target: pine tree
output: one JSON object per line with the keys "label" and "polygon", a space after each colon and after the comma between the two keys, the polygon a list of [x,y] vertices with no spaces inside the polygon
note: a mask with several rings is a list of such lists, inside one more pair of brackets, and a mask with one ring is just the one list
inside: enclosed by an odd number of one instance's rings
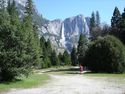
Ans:
{"label": "pine tree", "polygon": [[28,0],[26,3],[26,9],[25,16],[23,22],[23,26],[22,26],[24,34],[23,37],[24,35],[25,47],[25,48],[27,56],[28,57],[30,58],[28,59],[30,63],[29,66],[33,67],[31,66],[36,65],[38,65],[36,64],[40,62],[37,62],[41,60],[39,60],[40,58],[39,50],[40,44],[37,42],[36,42],[38,39],[38,37],[36,37],[37,35],[36,31],[33,25],[32,18],[32,13],[33,5],[32,0]]}
{"label": "pine tree", "polygon": [[46,50],[49,57],[51,56],[52,50],[51,43],[49,39],[48,39],[46,43],[45,44]]}
{"label": "pine tree", "polygon": [[14,78],[23,74],[27,75],[28,73],[28,69],[29,67],[27,62],[25,61],[28,61],[24,52],[25,52],[24,47],[24,42],[22,40],[22,36],[23,38],[22,34],[21,25],[20,27],[21,22],[19,20],[17,12],[15,6],[14,1],[13,3],[9,5],[9,6],[13,7],[14,9],[11,8],[11,9],[8,14],[7,11],[0,11],[0,80],[11,80],[16,79]]}
{"label": "pine tree", "polygon": [[95,39],[96,35],[96,25],[97,25],[96,21],[96,17],[94,16],[96,16],[94,12],[92,12],[90,20],[90,37],[92,40]]}
{"label": "pine tree", "polygon": [[0,11],[5,11],[5,0],[0,0]]}
{"label": "pine tree", "polygon": [[52,66],[59,66],[60,64],[59,59],[54,49],[51,54],[51,62]]}
{"label": "pine tree", "polygon": [[76,66],[78,62],[77,61],[77,56],[76,47],[74,45],[71,53],[71,57],[72,65],[75,66]]}
{"label": "pine tree", "polygon": [[92,12],[90,20],[90,31],[92,31],[93,27],[94,29],[96,25],[96,21],[95,14],[96,13]]}
{"label": "pine tree", "polygon": [[63,62],[63,56],[60,52],[58,56],[60,63],[61,65]]}
{"label": "pine tree", "polygon": [[120,39],[125,45],[125,7],[124,9],[124,13],[123,11],[122,16],[120,24]]}
{"label": "pine tree", "polygon": [[98,11],[96,11],[96,27],[98,27],[99,29],[100,25],[100,16]]}
{"label": "pine tree", "polygon": [[79,64],[80,63],[84,62],[83,61],[83,59],[86,53],[87,47],[88,49],[87,44],[87,39],[85,35],[81,34],[79,39],[78,44],[77,51]]}
{"label": "pine tree", "polygon": [[115,7],[113,15],[111,20],[111,24],[112,28],[116,28],[117,27],[118,28],[120,24],[121,15],[119,9],[116,7]]}
{"label": "pine tree", "polygon": [[120,28],[118,27],[120,27],[121,15],[119,9],[116,7],[115,7],[111,21],[111,25],[112,29],[111,33],[117,37],[119,37],[120,31],[119,33]]}
{"label": "pine tree", "polygon": [[67,51],[65,50],[63,54],[63,61],[65,65],[71,65],[71,58]]}
{"label": "pine tree", "polygon": [[33,12],[33,4],[32,0],[27,0],[26,5],[25,9],[26,7],[26,15],[31,18],[32,18]]}

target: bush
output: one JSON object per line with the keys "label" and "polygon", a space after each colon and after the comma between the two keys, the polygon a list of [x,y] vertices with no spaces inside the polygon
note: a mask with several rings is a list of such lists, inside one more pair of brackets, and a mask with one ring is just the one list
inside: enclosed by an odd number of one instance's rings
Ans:
{"label": "bush", "polygon": [[96,72],[101,72],[116,73],[121,73],[125,72],[125,48],[123,44],[122,44],[120,40],[119,40],[113,36],[109,36],[109,35],[102,38],[99,38],[93,42],[92,43],[87,52],[84,60],[86,61],[85,66],[87,66],[91,71]]}

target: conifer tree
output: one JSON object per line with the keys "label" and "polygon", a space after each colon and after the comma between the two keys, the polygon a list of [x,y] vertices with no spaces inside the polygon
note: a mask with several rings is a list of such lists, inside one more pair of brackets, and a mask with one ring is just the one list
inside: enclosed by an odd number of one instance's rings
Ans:
{"label": "conifer tree", "polygon": [[123,11],[122,16],[120,24],[120,39],[125,45],[125,7],[124,9],[124,13]]}
{"label": "conifer tree", "polygon": [[0,11],[5,11],[5,0],[0,0]]}
{"label": "conifer tree", "polygon": [[83,59],[86,53],[87,47],[88,49],[87,44],[87,39],[85,35],[81,34],[79,39],[78,44],[77,51],[79,64],[80,63],[84,62],[83,61]]}
{"label": "conifer tree", "polygon": [[120,28],[121,19],[121,15],[119,9],[116,7],[115,7],[111,21],[111,25],[112,29],[111,33],[117,37],[120,37],[120,29],[119,26]]}
{"label": "conifer tree", "polygon": [[71,65],[71,58],[67,51],[65,50],[63,54],[63,61],[65,65]]}
{"label": "conifer tree", "polygon": [[40,55],[38,51],[39,51],[39,48],[37,47],[40,47],[39,43],[35,41],[38,40],[38,37],[36,37],[37,33],[36,35],[36,31],[33,25],[32,18],[32,14],[33,4],[32,0],[27,0],[26,5],[26,9],[25,16],[23,22],[23,27],[22,25],[24,34],[24,40],[26,45],[24,46],[27,48],[25,48],[28,59],[30,63],[29,66],[32,66],[37,64],[40,58]]}
{"label": "conifer tree", "polygon": [[20,24],[21,22],[19,20],[18,16],[14,2],[13,2],[8,6],[13,8],[11,8],[11,10],[4,11],[0,11],[0,80],[4,80],[4,81],[8,80],[12,80],[16,77],[23,74],[27,75],[28,74],[28,70],[29,66],[27,62],[29,60],[27,60],[24,48],[24,41],[22,40],[22,36],[23,37],[21,28]]}
{"label": "conifer tree", "polygon": [[77,56],[76,47],[74,45],[71,53],[71,57],[72,65],[75,66],[76,66],[78,62],[77,61]]}
{"label": "conifer tree", "polygon": [[96,13],[92,12],[90,20],[90,31],[92,31],[93,27],[94,29],[96,25],[96,21],[95,14]]}
{"label": "conifer tree", "polygon": [[59,66],[60,64],[59,63],[59,59],[54,49],[51,54],[51,62],[52,66]]}
{"label": "conifer tree", "polygon": [[98,27],[99,29],[100,25],[100,16],[98,11],[96,11],[96,27]]}
{"label": "conifer tree", "polygon": [[58,56],[60,63],[61,65],[63,61],[63,56],[60,52]]}

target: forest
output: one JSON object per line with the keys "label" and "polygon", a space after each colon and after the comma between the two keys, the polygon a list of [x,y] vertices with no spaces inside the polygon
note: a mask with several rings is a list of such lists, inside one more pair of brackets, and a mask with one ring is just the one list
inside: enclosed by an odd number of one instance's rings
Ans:
{"label": "forest", "polygon": [[124,73],[125,71],[125,8],[122,14],[117,7],[115,7],[111,20],[111,26],[105,24],[105,25],[101,26],[100,23],[100,18],[98,10],[96,13],[92,12],[92,14],[90,18],[90,36],[88,37],[81,33],[80,38],[79,36],[78,46],[76,47],[74,46],[71,53],[70,53],[65,49],[64,53],[58,53],[52,46],[52,44],[49,39],[47,41],[43,36],[39,37],[37,24],[33,23],[32,14],[33,6],[33,2],[32,0],[28,0],[26,3],[25,11],[25,15],[22,20],[20,18],[17,10],[16,5],[14,0],[11,4],[10,0],[8,2],[7,6],[6,8],[4,0],[0,0],[0,81],[11,81],[15,79],[20,76],[24,75],[28,77],[33,69],[41,69],[53,67],[68,66],[75,66],[82,65],[93,72],[100,73]]}

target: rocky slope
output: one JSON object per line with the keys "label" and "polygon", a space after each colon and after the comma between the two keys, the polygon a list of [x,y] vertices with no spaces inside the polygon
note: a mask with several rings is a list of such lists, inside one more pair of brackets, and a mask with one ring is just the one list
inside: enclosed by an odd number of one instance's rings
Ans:
{"label": "rocky slope", "polygon": [[[39,29],[39,34],[40,36],[44,36],[46,39],[50,39],[53,45],[56,49],[57,50],[62,51],[60,50],[66,49],[70,52],[73,45],[77,45],[78,39],[79,39],[79,35],[82,33],[88,36],[89,34],[89,18],[84,17],[83,15],[79,15],[72,17],[67,18],[63,21],[59,19],[53,20],[54,21],[49,21],[45,19],[42,18],[35,7],[35,4],[34,6],[33,15],[33,19],[36,24],[38,25]],[[16,2],[20,17],[23,17],[24,15],[26,0],[15,0]],[[5,0],[7,1],[9,0]]]}
{"label": "rocky slope", "polygon": [[76,16],[67,18],[63,21],[59,20],[59,19],[51,21],[46,24],[45,24],[41,27],[41,31],[42,31],[41,35],[43,35],[47,38],[49,38],[56,47],[59,48],[63,49],[64,48],[68,49],[70,52],[73,45],[77,45],[78,39],[79,39],[79,35],[82,33],[86,35],[87,37],[89,34],[89,19],[84,17],[83,15],[78,15]]}

